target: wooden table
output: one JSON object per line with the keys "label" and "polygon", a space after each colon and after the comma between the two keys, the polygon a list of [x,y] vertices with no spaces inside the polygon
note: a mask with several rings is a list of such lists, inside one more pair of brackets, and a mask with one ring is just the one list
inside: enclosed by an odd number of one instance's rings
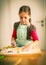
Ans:
{"label": "wooden table", "polygon": [[4,55],[5,59],[4,57],[3,61],[10,62],[12,63],[13,62],[15,63],[12,65],[37,65],[38,63],[38,61],[42,55],[41,53],[28,54],[21,54],[17,53],[19,54],[1,54]]}
{"label": "wooden table", "polygon": [[0,65],[46,65],[46,50],[44,51],[45,50],[41,50],[41,53],[28,54],[18,54],[20,53],[16,54],[0,54],[1,55],[5,56],[4,57],[3,59],[0,59]]}

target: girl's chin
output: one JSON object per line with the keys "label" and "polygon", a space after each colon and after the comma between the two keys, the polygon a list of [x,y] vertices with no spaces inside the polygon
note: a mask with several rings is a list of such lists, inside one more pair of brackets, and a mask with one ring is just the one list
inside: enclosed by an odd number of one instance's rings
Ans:
{"label": "girl's chin", "polygon": [[20,23],[23,25],[28,25],[25,23]]}

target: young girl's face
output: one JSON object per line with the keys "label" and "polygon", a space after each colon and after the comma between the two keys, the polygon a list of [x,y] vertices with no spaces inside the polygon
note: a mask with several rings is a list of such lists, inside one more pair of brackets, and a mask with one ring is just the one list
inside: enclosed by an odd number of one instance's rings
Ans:
{"label": "young girl's face", "polygon": [[29,24],[29,20],[30,16],[29,17],[28,12],[22,12],[19,14],[20,22],[20,23],[24,25],[28,25]]}

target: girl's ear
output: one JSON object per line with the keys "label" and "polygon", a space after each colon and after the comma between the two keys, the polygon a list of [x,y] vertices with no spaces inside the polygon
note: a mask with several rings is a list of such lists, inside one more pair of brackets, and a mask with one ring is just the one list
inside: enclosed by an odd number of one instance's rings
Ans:
{"label": "girl's ear", "polygon": [[31,18],[29,18],[29,22],[31,23]]}

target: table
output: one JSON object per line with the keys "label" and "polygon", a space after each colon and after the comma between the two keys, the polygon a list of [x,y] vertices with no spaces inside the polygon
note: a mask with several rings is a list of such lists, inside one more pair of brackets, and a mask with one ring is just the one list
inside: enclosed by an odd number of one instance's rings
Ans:
{"label": "table", "polygon": [[13,64],[11,65],[37,65],[38,61],[42,55],[41,53],[28,54],[21,54],[17,53],[19,54],[0,54],[5,56],[4,57],[3,61],[1,61],[2,63],[5,62],[5,63],[9,62],[9,64],[8,65],[11,63]]}

